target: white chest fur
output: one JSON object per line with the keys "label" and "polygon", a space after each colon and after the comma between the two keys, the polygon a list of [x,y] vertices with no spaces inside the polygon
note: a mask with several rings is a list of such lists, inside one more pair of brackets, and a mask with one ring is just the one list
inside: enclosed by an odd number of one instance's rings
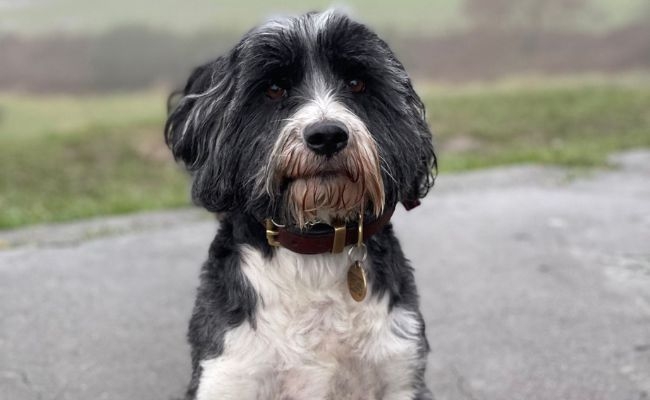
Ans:
{"label": "white chest fur", "polygon": [[320,399],[381,400],[411,399],[413,395],[413,371],[423,360],[418,359],[418,333],[420,328],[418,320],[411,312],[395,307],[389,313],[387,297],[379,299],[370,295],[361,303],[354,302],[347,289],[346,276],[349,263],[346,254],[307,256],[280,249],[272,260],[264,259],[260,253],[250,247],[242,247],[242,270],[259,296],[254,327],[247,322],[225,334],[223,353],[219,357],[201,361],[202,373],[197,394],[197,400],[316,400]]}

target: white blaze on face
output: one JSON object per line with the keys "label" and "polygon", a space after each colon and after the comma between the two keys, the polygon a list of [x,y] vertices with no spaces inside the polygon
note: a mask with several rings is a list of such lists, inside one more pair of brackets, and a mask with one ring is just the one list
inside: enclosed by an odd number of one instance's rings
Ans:
{"label": "white blaze on face", "polygon": [[[333,96],[332,91],[328,90],[322,79],[315,79],[313,86],[313,98],[299,109],[285,124],[271,154],[270,167],[266,177],[265,187],[268,193],[273,195],[283,181],[289,180],[284,199],[291,221],[302,227],[306,222],[325,217],[347,218],[357,214],[363,205],[364,209],[370,202],[373,214],[378,215],[383,211],[384,198],[383,185],[380,169],[380,161],[375,142],[363,121]],[[343,125],[347,129],[349,136],[347,146],[338,153],[329,158],[318,155],[310,150],[304,142],[303,133],[307,126],[324,121],[329,121]]]}

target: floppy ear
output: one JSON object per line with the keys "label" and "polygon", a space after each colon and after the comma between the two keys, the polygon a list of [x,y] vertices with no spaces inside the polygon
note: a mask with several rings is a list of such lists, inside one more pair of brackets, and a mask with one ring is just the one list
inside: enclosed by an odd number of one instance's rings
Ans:
{"label": "floppy ear", "polygon": [[[419,205],[419,199],[425,197],[428,192],[433,185],[437,171],[437,160],[434,149],[432,133],[427,123],[424,104],[414,89],[412,82],[404,67],[391,50],[387,43],[375,36],[376,41],[388,60],[385,64],[381,72],[384,85],[396,93],[399,100],[394,107],[398,116],[399,128],[407,142],[402,142],[403,150],[402,155],[408,159],[408,166],[401,174],[399,193],[400,198],[395,200],[401,201],[405,208],[409,209]],[[385,99],[383,103],[390,104],[392,99]],[[395,160],[398,164],[404,160]]]}
{"label": "floppy ear", "polygon": [[234,206],[235,188],[234,175],[238,172],[224,167],[228,158],[226,154],[221,154],[217,148],[220,135],[228,135],[227,129],[229,125],[231,104],[235,95],[236,77],[235,59],[237,53],[233,50],[229,55],[221,57],[212,62],[196,68],[190,76],[178,102],[169,115],[165,127],[165,139],[176,160],[181,160],[193,176],[192,199],[198,204],[213,212],[226,212]]}
{"label": "floppy ear", "polygon": [[[165,127],[165,140],[176,160],[182,160],[189,171],[195,171],[202,167],[212,151],[210,145],[221,126],[226,112],[226,108],[233,91],[232,74],[232,69],[228,68],[229,60],[224,56],[196,68],[191,74],[182,92],[175,92],[170,95],[168,102],[168,117]],[[178,96],[177,104],[172,105]]]}
{"label": "floppy ear", "polygon": [[417,140],[419,140],[419,161],[416,166],[416,173],[410,190],[402,201],[407,209],[413,208],[419,204],[419,199],[425,197],[428,192],[434,184],[435,178],[437,174],[437,158],[435,154],[432,134],[427,122],[424,104],[414,90],[411,83],[409,81],[407,102],[411,110],[412,116],[417,133]]}

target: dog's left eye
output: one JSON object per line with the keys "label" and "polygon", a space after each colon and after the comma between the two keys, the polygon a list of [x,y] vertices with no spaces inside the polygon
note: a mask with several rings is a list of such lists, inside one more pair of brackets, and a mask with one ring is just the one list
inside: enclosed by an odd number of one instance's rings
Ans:
{"label": "dog's left eye", "polygon": [[279,83],[277,82],[271,82],[266,89],[265,93],[269,98],[273,100],[277,100],[280,99],[286,95],[287,91],[285,87]]}
{"label": "dog's left eye", "polygon": [[353,93],[360,93],[364,91],[365,91],[365,83],[363,80],[357,79],[352,79],[347,81],[347,84],[350,89]]}

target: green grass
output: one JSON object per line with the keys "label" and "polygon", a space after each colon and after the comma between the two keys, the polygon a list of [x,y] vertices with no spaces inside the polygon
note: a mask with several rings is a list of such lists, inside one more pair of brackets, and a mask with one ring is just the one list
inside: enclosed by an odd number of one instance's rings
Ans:
{"label": "green grass", "polygon": [[440,152],[441,171],[455,171],[518,163],[537,163],[587,167],[604,165],[608,154],[615,151],[638,147],[650,146],[650,86],[643,84],[637,86],[600,83],[564,86],[457,90],[438,90],[425,97],[430,120],[436,134]]}
{"label": "green grass", "polygon": [[[93,216],[175,207],[189,204],[187,176],[176,166],[163,143],[162,133],[164,94],[156,91],[131,94],[118,94],[107,96],[61,97],[45,97],[10,94],[0,95],[0,229],[42,222],[62,221]],[[646,80],[610,83],[600,81],[511,84],[482,87],[433,87],[424,90],[429,118],[435,132],[441,173],[517,163],[542,163],[581,167],[605,166],[608,153],[638,147],[650,147],[650,86]]]}
{"label": "green grass", "polygon": [[10,93],[0,93],[0,139],[39,138],[50,135],[78,135],[80,131],[95,130],[115,130],[128,128],[149,127],[159,124],[165,115],[165,94],[161,91],[144,91],[132,93],[119,93],[73,97],[69,95],[53,95],[41,96]]}
{"label": "green grass", "polygon": [[[56,31],[70,31],[80,33],[94,33],[109,30],[120,25],[141,25],[167,29],[181,33],[194,33],[201,30],[212,30],[216,28],[241,33],[271,15],[324,9],[341,3],[365,21],[373,25],[382,32],[395,31],[406,33],[437,33],[460,28],[467,24],[462,12],[463,0],[402,0],[398,5],[392,0],[348,0],[343,2],[327,0],[287,0],[281,3],[258,0],[241,1],[231,0],[192,0],[190,7],[176,0],[137,1],[117,0],[103,2],[82,0],[52,0],[44,1],[17,2],[14,6],[0,6],[0,32],[7,31],[23,34],[35,34]],[[575,17],[571,25],[579,30],[600,31],[622,26],[639,16],[647,0],[589,0],[590,9]]]}
{"label": "green grass", "polygon": [[62,221],[100,215],[123,213],[180,206],[188,203],[187,179],[171,159],[162,141],[163,94],[155,93],[76,98],[52,97],[0,96],[0,201],[0,229],[41,222]]}

